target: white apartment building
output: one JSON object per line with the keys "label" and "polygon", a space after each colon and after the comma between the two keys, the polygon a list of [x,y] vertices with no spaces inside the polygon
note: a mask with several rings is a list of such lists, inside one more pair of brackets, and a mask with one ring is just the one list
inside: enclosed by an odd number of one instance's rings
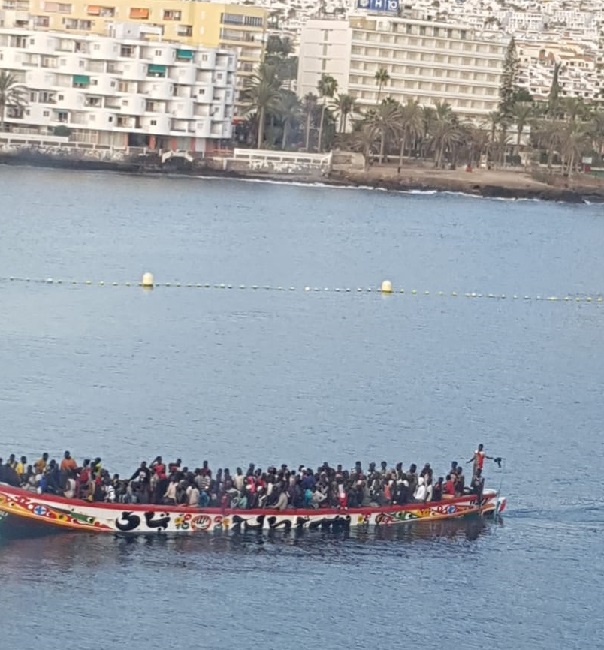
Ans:
{"label": "white apartment building", "polygon": [[230,138],[234,111],[236,55],[233,51],[146,40],[141,39],[141,26],[115,25],[112,37],[0,28],[0,69],[12,71],[27,89],[29,102],[23,109],[7,108],[6,122],[13,132],[51,134],[69,133],[70,140],[106,146],[146,146],[154,148],[204,152],[212,141]]}
{"label": "white apartment building", "polygon": [[460,25],[395,17],[369,15],[365,16],[351,16],[347,21],[329,20],[310,20],[302,31],[298,75],[298,93],[301,97],[310,92],[317,94],[317,85],[322,74],[332,75],[338,82],[338,92],[356,96],[358,105],[366,108],[375,105],[378,99],[378,86],[374,77],[378,69],[385,68],[390,78],[381,91],[381,98],[388,96],[403,103],[410,99],[419,101],[423,106],[433,106],[438,102],[448,102],[457,113],[466,118],[480,120],[498,108],[500,84],[508,38],[497,33],[480,33]]}

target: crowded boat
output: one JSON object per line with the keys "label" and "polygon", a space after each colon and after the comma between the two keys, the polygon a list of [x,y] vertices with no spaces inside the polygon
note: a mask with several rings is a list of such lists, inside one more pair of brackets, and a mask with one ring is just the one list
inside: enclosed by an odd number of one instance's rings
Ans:
{"label": "crowded boat", "polygon": [[39,495],[50,495],[87,503],[142,504],[237,510],[342,509],[393,506],[436,502],[474,494],[480,502],[484,488],[483,470],[486,459],[492,459],[501,467],[501,458],[488,457],[481,443],[466,464],[472,464],[472,473],[466,477],[461,463],[452,462],[449,471],[438,477],[428,462],[420,469],[412,462],[405,471],[402,461],[390,466],[385,460],[378,464],[371,461],[366,467],[359,461],[349,470],[326,463],[315,469],[302,465],[290,467],[286,464],[261,468],[252,463],[245,469],[237,467],[233,473],[227,468],[211,469],[207,460],[195,468],[185,466],[180,458],[166,463],[160,455],[151,462],[142,461],[130,476],[121,476],[106,469],[100,457],[83,459],[80,464],[67,450],[59,461],[45,452],[31,464],[25,456],[10,455],[6,461],[0,459],[0,483]]}

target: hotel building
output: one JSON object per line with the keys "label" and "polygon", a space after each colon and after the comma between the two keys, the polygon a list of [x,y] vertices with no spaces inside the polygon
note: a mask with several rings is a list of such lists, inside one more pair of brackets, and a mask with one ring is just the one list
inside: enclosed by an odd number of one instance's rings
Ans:
{"label": "hotel building", "polygon": [[74,35],[108,35],[115,23],[134,23],[144,25],[143,38],[184,44],[192,47],[227,48],[236,50],[238,63],[238,91],[244,86],[246,77],[250,77],[255,69],[262,62],[267,24],[267,11],[263,8],[245,5],[179,0],[103,0],[95,4],[93,0],[1,0],[0,27],[67,32]]}
{"label": "hotel building", "polygon": [[338,92],[354,95],[360,108],[374,106],[378,100],[378,86],[374,75],[381,67],[387,70],[389,79],[381,90],[381,98],[388,96],[403,103],[410,99],[419,101],[423,106],[433,106],[438,102],[448,102],[454,111],[466,118],[478,120],[497,110],[507,39],[497,34],[482,34],[459,25],[403,18],[386,15],[355,15],[346,20],[310,20],[302,30],[298,75],[298,92],[301,97],[310,92],[317,94],[317,85],[322,74],[332,75],[338,82]]}
{"label": "hotel building", "polygon": [[230,50],[146,40],[140,38],[140,27],[126,24],[115,26],[113,36],[82,35],[12,28],[0,30],[0,68],[12,72],[26,86],[29,103],[22,108],[7,107],[6,122],[14,132],[48,135],[68,134],[72,141],[110,147],[142,146],[204,153],[211,142],[230,138],[235,99],[236,53]]}

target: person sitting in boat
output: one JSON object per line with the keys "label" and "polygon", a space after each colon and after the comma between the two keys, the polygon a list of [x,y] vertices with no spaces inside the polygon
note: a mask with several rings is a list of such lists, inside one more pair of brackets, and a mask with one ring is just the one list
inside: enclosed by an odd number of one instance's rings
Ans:
{"label": "person sitting in boat", "polygon": [[462,496],[465,492],[465,477],[463,474],[463,469],[461,466],[457,466],[456,471],[454,478],[455,488],[455,496]]}
{"label": "person sitting in boat", "polygon": [[11,466],[10,459],[5,463],[7,464],[2,464],[2,459],[0,459],[0,482],[5,483],[13,487],[21,487],[21,481],[15,469]]}
{"label": "person sitting in boat", "polygon": [[471,485],[471,493],[477,496],[478,500],[481,501],[484,488],[484,478],[482,475],[482,469],[478,468],[472,480]]}
{"label": "person sitting in boat", "polygon": [[418,479],[418,484],[416,490],[414,494],[414,498],[416,502],[425,503],[427,499],[427,492],[424,479],[421,475]]}
{"label": "person sitting in boat", "polygon": [[282,488],[279,492],[277,500],[274,505],[269,505],[268,508],[273,508],[281,511],[285,510],[288,506],[289,501],[287,491]]}
{"label": "person sitting in boat", "polygon": [[61,462],[60,466],[60,470],[64,472],[70,471],[75,472],[78,468],[77,463],[68,450],[64,452],[64,457]]}
{"label": "person sitting in boat", "polygon": [[186,490],[187,502],[188,507],[197,507],[199,502],[199,498],[200,494],[199,489],[194,481],[191,481],[188,486]]}
{"label": "person sitting in boat", "polygon": [[455,477],[457,476],[450,473],[446,475],[446,477],[443,492],[443,498],[455,498]]}
{"label": "person sitting in boat", "polygon": [[46,452],[44,452],[41,458],[34,462],[34,469],[37,474],[42,474],[46,468],[49,458],[49,454]]}
{"label": "person sitting in boat", "polygon": [[432,501],[441,501],[443,497],[444,486],[443,482],[443,478],[442,476],[438,478],[438,480],[433,487],[433,492]]}

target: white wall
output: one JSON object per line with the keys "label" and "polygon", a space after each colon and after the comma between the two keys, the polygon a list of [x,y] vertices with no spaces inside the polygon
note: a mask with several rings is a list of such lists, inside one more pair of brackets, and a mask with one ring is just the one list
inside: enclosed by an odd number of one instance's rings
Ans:
{"label": "white wall", "polygon": [[301,33],[298,69],[297,92],[300,98],[311,92],[318,95],[317,85],[323,73],[335,78],[338,84],[338,94],[344,94],[348,92],[348,84],[350,60],[351,36],[352,32],[347,21],[331,20],[312,20],[307,22]]}

